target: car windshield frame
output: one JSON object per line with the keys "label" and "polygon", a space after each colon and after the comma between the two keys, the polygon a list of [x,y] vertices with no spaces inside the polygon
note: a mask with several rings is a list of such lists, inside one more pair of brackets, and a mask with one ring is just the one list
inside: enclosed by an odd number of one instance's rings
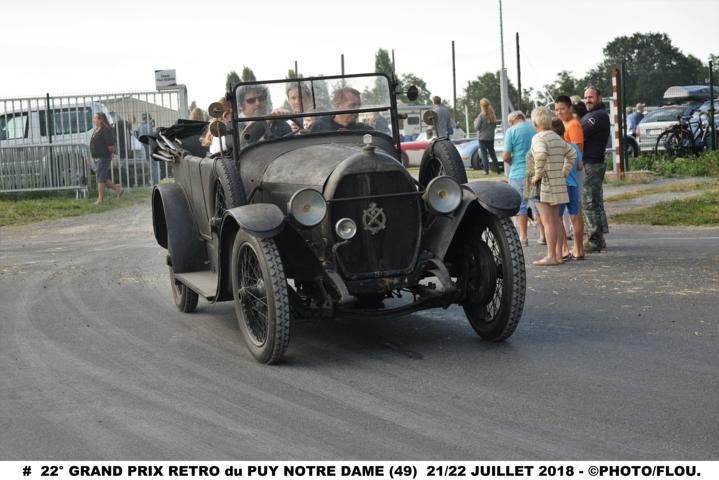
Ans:
{"label": "car windshield frame", "polygon": [[[400,143],[396,97],[396,80],[383,73],[361,73],[353,74],[307,77],[289,79],[259,80],[247,82],[241,82],[233,86],[230,95],[232,107],[232,121],[233,125],[232,132],[235,139],[235,146],[240,147],[239,137],[242,123],[271,120],[280,121],[286,121],[300,118],[311,117],[318,119],[324,117],[347,114],[357,114],[377,112],[389,112],[390,118],[391,137],[398,151]],[[267,114],[259,116],[250,116],[240,117],[238,113],[240,109],[238,103],[237,92],[240,87],[256,85],[263,86],[281,84],[287,85],[294,84],[299,88],[309,85],[311,90],[315,82],[321,82],[351,80],[356,78],[385,78],[387,87],[387,105],[362,107],[342,110],[330,108],[317,111],[290,112],[286,114]],[[303,136],[332,133],[345,134],[349,132],[307,132]],[[312,89],[313,110],[317,107],[316,95]],[[363,133],[388,134],[375,130],[369,130]],[[287,135],[288,139],[295,138],[295,135]],[[281,137],[270,141],[281,140],[286,137]],[[307,108],[303,104],[303,111]],[[242,149],[247,148],[243,144]]]}

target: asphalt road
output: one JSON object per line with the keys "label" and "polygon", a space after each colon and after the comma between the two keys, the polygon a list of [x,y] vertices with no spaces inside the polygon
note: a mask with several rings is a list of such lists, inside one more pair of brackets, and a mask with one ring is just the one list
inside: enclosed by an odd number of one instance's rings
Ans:
{"label": "asphalt road", "polygon": [[[152,238],[148,204],[96,215],[0,230],[0,459],[625,459],[719,459],[719,229],[616,227],[608,238],[610,250],[584,261],[546,269],[528,266],[528,293],[524,316],[515,335],[501,345],[483,342],[473,333],[460,309],[429,311],[389,321],[304,321],[295,323],[285,364],[269,367],[256,364],[242,343],[230,304],[201,304],[196,315],[179,314],[172,303],[163,251]],[[528,261],[541,255],[535,243],[526,250]]]}

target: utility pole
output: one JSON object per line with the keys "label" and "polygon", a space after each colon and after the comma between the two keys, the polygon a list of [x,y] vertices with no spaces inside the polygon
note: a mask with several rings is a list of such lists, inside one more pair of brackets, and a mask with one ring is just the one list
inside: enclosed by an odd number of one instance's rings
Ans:
{"label": "utility pole", "polygon": [[499,0],[500,37],[501,53],[500,89],[501,101],[501,106],[502,128],[504,132],[506,132],[508,125],[507,119],[509,111],[509,104],[507,78],[504,57],[503,32],[502,1],[503,0]]}
{"label": "utility pole", "polygon": [[341,74],[344,75],[345,73],[345,69],[344,54],[341,54]]}
{"label": "utility pole", "polygon": [[712,146],[712,150],[717,150],[717,141],[715,119],[715,110],[714,106],[715,100],[713,66],[713,61],[710,60],[708,64],[709,66],[710,103],[709,112],[709,123],[711,131]]}
{"label": "utility pole", "polygon": [[453,118],[456,124],[457,111],[457,107],[456,102],[457,104],[456,85],[456,75],[455,52],[455,44],[454,39],[451,43],[452,47],[452,64],[453,86]]}
{"label": "utility pole", "polygon": [[394,49],[391,50],[392,58],[392,67],[393,75],[396,76],[396,71],[395,58],[395,54]]}
{"label": "utility pole", "polygon": [[299,78],[298,71],[298,63],[296,59],[294,63],[295,78]]}
{"label": "utility pole", "polygon": [[519,39],[519,35],[516,31],[516,45],[517,67],[517,86],[518,92],[517,105],[517,109],[521,111],[522,109],[522,100],[521,77],[520,54]]}

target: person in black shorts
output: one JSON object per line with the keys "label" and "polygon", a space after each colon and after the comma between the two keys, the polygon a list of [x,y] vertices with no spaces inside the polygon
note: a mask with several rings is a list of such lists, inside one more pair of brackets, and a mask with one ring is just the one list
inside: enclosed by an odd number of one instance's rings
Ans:
{"label": "person in black shorts", "polygon": [[106,115],[102,112],[98,112],[93,115],[93,124],[95,129],[90,141],[90,147],[92,158],[97,161],[96,173],[98,188],[98,198],[95,204],[98,205],[104,201],[106,186],[115,191],[120,199],[124,191],[120,185],[116,185],[111,181],[110,176],[111,158],[115,151],[115,142],[113,130],[110,126]]}

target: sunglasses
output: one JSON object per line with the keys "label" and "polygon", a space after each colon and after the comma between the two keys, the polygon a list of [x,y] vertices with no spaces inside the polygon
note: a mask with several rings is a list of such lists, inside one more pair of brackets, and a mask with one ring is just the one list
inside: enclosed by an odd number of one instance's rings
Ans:
{"label": "sunglasses", "polygon": [[252,97],[244,99],[244,102],[251,105],[255,104],[257,101],[262,102],[266,102],[268,96],[264,95],[262,96]]}

